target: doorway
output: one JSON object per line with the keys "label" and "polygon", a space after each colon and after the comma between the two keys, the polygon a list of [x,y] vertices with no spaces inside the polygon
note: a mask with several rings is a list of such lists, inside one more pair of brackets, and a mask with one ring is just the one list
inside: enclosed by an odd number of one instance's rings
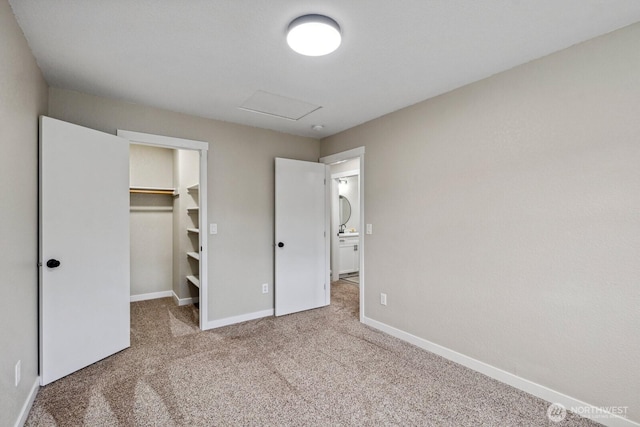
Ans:
{"label": "doorway", "polygon": [[365,286],[364,253],[365,234],[364,175],[364,147],[353,149],[321,158],[320,162],[330,166],[327,176],[327,188],[329,203],[327,213],[331,219],[331,242],[330,246],[331,272],[331,282],[339,282],[359,287],[359,316],[361,323],[364,317],[364,290]]}
{"label": "doorway", "polygon": [[[208,143],[203,142],[121,130],[117,131],[118,136],[128,139],[132,147],[131,152],[140,151],[149,153],[155,148],[154,155],[165,156],[165,164],[169,162],[167,155],[170,156],[174,173],[169,187],[139,186],[132,180],[136,185],[130,189],[138,195],[149,193],[163,199],[158,200],[150,206],[143,206],[144,209],[152,208],[157,220],[158,213],[169,213],[170,218],[163,218],[164,223],[171,222],[172,235],[171,260],[171,279],[172,285],[170,290],[159,291],[154,298],[172,296],[178,305],[197,304],[198,326],[201,330],[206,329],[207,318],[207,253],[206,224],[207,202],[207,161]],[[139,242],[143,248],[149,249],[152,242]],[[132,262],[132,280],[138,272]],[[136,285],[132,282],[132,296],[136,293]],[[134,205],[132,200],[131,208],[139,206]],[[146,299],[142,297],[131,301]],[[169,184],[165,177],[164,184]],[[132,261],[134,255],[132,246]],[[164,240],[170,239],[165,235]],[[153,297],[153,292],[148,293]]]}
{"label": "doorway", "polygon": [[[154,303],[150,301],[169,297],[174,301],[155,301],[169,307],[170,320],[177,324],[197,330],[199,326],[199,234],[192,231],[198,229],[199,197],[199,165],[198,152],[193,150],[176,149],[131,143],[129,159],[130,171],[130,248],[131,302],[149,301],[141,305],[151,307]],[[188,310],[175,310],[171,305],[187,306]]]}
{"label": "doorway", "polygon": [[359,159],[355,158],[344,162],[331,165],[331,245],[332,249],[331,260],[332,282],[342,280],[359,285],[359,271],[360,263],[359,257],[360,235],[363,227],[360,223],[359,176]]}

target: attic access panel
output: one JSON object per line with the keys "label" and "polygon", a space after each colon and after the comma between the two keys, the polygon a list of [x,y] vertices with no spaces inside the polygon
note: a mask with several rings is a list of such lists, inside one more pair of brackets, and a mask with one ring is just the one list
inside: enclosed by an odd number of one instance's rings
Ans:
{"label": "attic access panel", "polygon": [[243,110],[272,116],[289,120],[296,121],[323,107],[302,101],[258,90],[238,108]]}

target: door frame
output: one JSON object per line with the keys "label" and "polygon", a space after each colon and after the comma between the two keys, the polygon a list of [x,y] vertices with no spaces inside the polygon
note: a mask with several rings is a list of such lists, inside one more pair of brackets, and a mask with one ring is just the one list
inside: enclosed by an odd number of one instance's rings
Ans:
{"label": "door frame", "polygon": [[[364,322],[365,304],[365,259],[364,255],[365,251],[365,201],[364,193],[365,185],[365,172],[364,168],[365,154],[365,146],[352,149],[319,158],[319,162],[330,165],[349,160],[355,158],[359,158],[359,192],[360,214],[360,242],[359,253],[360,259],[359,282],[359,322]],[[330,200],[331,194],[331,185],[326,185],[327,199]],[[328,219],[331,215],[331,205],[327,203],[326,213]],[[327,181],[331,183],[330,168],[327,168]],[[330,274],[329,269],[327,265],[327,274]],[[330,292],[330,285],[331,281],[329,281],[329,294]]]}
{"label": "door frame", "polygon": [[133,144],[145,145],[171,149],[176,149],[193,150],[198,151],[200,155],[199,186],[198,196],[199,202],[199,214],[200,246],[201,246],[199,267],[200,271],[199,304],[199,326],[200,330],[205,330],[208,320],[208,249],[207,218],[207,177],[208,151],[209,143],[202,141],[192,140],[118,129],[116,135],[127,139]]}

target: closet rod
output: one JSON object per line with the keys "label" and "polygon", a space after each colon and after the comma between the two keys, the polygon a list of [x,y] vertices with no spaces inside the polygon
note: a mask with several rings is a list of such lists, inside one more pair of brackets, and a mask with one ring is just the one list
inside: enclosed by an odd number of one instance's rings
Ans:
{"label": "closet rod", "polygon": [[175,195],[175,189],[165,188],[154,188],[134,187],[130,187],[130,194],[150,194],[167,195],[171,195],[171,196]]}

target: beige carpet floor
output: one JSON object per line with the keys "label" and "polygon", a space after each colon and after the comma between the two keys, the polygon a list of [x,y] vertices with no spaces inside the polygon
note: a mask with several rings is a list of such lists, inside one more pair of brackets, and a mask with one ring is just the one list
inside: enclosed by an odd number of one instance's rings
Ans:
{"label": "beige carpet floor", "polygon": [[176,307],[170,298],[132,303],[132,344],[130,348],[49,385],[40,390],[26,424],[30,426],[221,426],[231,425],[272,426],[281,425],[432,426],[588,426],[597,424],[570,414],[559,424],[551,423],[545,414],[549,403],[367,327],[358,322],[358,287],[341,280],[332,286],[332,304],[327,307],[278,318],[272,317],[204,332],[198,330],[195,323],[196,313],[193,307]]}

